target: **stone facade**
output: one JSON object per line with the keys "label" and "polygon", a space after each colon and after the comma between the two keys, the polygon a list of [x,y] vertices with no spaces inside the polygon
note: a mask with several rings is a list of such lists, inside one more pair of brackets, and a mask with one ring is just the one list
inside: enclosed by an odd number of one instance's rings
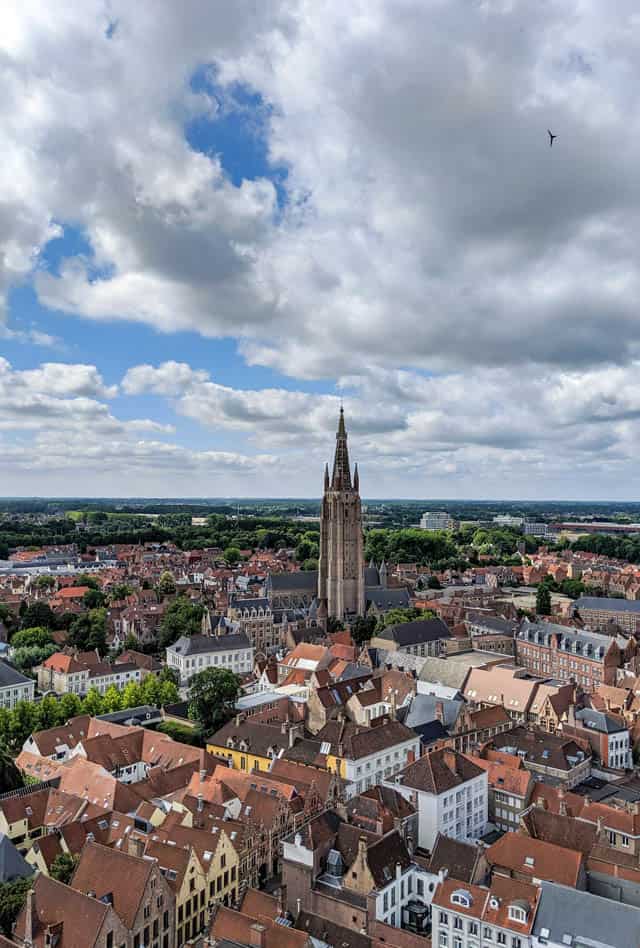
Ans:
{"label": "stone facade", "polygon": [[363,615],[365,610],[364,567],[362,517],[357,464],[351,479],[344,414],[341,408],[336,441],[336,447],[332,476],[330,480],[328,465],[325,469],[324,491],[321,512],[319,574],[318,579],[318,598],[322,611],[326,610],[326,616],[339,619]]}

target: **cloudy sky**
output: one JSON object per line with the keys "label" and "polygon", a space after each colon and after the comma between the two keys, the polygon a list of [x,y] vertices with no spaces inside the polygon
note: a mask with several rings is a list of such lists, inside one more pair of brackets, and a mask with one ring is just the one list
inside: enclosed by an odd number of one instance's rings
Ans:
{"label": "cloudy sky", "polygon": [[[342,397],[365,497],[636,499],[639,495],[640,411],[640,109],[640,15],[634,0],[236,0],[7,0],[0,13],[0,495],[317,496]],[[550,149],[547,127],[559,136]]]}

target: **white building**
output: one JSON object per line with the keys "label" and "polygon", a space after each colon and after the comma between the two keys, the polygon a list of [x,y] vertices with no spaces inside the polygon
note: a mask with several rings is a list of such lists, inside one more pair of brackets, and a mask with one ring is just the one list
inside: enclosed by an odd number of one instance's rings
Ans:
{"label": "white building", "polygon": [[[421,748],[419,736],[398,722],[390,721],[388,725],[381,725],[369,729],[373,736],[370,741],[366,733],[359,735],[363,740],[352,739],[350,750],[344,754],[344,777],[346,784],[345,792],[347,797],[351,797],[388,780],[411,761],[419,757]],[[400,728],[412,736],[401,735],[397,733]],[[387,731],[382,741],[382,731]],[[368,751],[369,745],[373,750]]]}
{"label": "white building", "polygon": [[452,530],[455,526],[455,522],[451,516],[446,512],[442,511],[424,512],[420,521],[420,528],[427,530]]}
{"label": "white building", "polygon": [[431,850],[439,832],[462,841],[470,841],[478,838],[485,833],[488,821],[488,774],[462,754],[450,749],[443,749],[423,756],[406,767],[391,780],[385,780],[384,784],[398,791],[418,809],[418,845],[422,848]]}
{"label": "white building", "polygon": [[[497,875],[493,879],[490,889],[448,878],[439,884],[432,902],[432,948],[478,948],[481,944],[487,948],[532,948],[532,930],[536,914],[539,896],[539,887],[514,879]],[[566,941],[565,946],[575,944]]]}
{"label": "white building", "polygon": [[166,662],[169,667],[178,670],[181,685],[186,685],[194,675],[208,668],[224,668],[238,675],[252,673],[254,664],[254,650],[245,634],[233,634],[208,636],[202,635],[183,636],[166,649]]}
{"label": "white building", "polygon": [[552,532],[548,524],[541,522],[535,522],[525,521],[523,525],[523,530],[524,534],[542,538],[546,537],[552,534]]}
{"label": "white building", "polygon": [[18,701],[32,701],[34,698],[36,682],[20,673],[12,666],[5,662],[0,660],[0,707],[10,710],[14,709]]}

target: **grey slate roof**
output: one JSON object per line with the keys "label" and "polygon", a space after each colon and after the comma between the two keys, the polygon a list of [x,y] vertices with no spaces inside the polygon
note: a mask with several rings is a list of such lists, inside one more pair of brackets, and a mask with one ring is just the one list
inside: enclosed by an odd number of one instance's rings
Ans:
{"label": "grey slate roof", "polygon": [[433,695],[421,694],[416,694],[412,699],[411,703],[403,720],[404,724],[413,729],[421,725],[438,720],[436,709],[438,703],[442,704],[443,714],[443,724],[447,729],[454,725],[464,704],[463,699],[441,699]]}
{"label": "grey slate roof", "polygon": [[600,733],[605,733],[609,734],[622,732],[627,730],[626,724],[622,721],[604,712],[588,708],[586,708],[576,712],[575,717],[583,723],[585,727]]}
{"label": "grey slate roof", "polygon": [[236,597],[232,597],[229,607],[238,610],[257,610],[261,609],[266,610],[270,609],[269,599],[266,597],[246,598]]}
{"label": "grey slate roof", "polygon": [[249,638],[243,633],[215,636],[196,635],[188,636],[182,636],[166,650],[186,656],[215,652],[229,651],[235,649],[249,649],[251,646]]}
{"label": "grey slate roof", "polygon": [[441,618],[432,618],[430,619],[422,619],[390,625],[374,637],[378,638],[393,641],[401,648],[432,642],[442,639],[447,639],[451,637],[450,630]]}
{"label": "grey slate roof", "polygon": [[502,634],[512,636],[515,628],[517,624],[512,621],[496,616],[490,616],[479,613],[468,614],[465,621],[469,624],[485,628],[493,633]]}
{"label": "grey slate roof", "polygon": [[12,666],[6,662],[0,660],[0,688],[4,687],[22,685],[34,681],[19,672]]}
{"label": "grey slate roof", "polygon": [[626,644],[626,640],[615,638],[607,634],[569,627],[547,622],[534,623],[524,619],[516,635],[517,639],[550,647],[552,635],[557,635],[560,649],[577,654],[595,661],[602,661],[613,642],[624,648]]}
{"label": "grey slate roof", "polygon": [[276,593],[280,592],[295,591],[313,591],[317,590],[318,582],[318,571],[299,571],[295,572],[271,573],[268,579],[268,584],[272,592]]}
{"label": "grey slate roof", "polygon": [[593,948],[638,948],[640,927],[640,909],[632,906],[568,887],[542,881],[540,898],[533,929],[534,936],[547,942],[571,947],[586,946]]}
{"label": "grey slate roof", "polygon": [[29,865],[8,837],[4,834],[0,834],[0,884],[19,877],[27,877],[32,875],[34,871],[33,867]]}
{"label": "grey slate roof", "polygon": [[636,601],[623,599],[602,597],[582,597],[574,602],[573,609],[579,611],[583,609],[600,611],[605,610],[634,613],[640,613],[640,600]]}
{"label": "grey slate roof", "polygon": [[410,604],[410,596],[407,588],[387,588],[380,586],[365,586],[365,597],[367,604],[373,604],[379,609],[383,611],[395,608],[407,608]]}

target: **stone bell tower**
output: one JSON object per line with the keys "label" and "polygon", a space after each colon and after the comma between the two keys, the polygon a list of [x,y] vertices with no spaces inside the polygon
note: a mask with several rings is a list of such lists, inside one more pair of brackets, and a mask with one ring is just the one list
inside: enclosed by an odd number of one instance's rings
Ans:
{"label": "stone bell tower", "polygon": [[319,572],[318,579],[318,599],[323,612],[329,617],[341,619],[363,615],[365,603],[362,516],[359,492],[359,477],[357,463],[351,478],[344,413],[341,407],[337,434],[333,471],[330,479],[328,464],[325,468],[323,497],[321,511]]}

